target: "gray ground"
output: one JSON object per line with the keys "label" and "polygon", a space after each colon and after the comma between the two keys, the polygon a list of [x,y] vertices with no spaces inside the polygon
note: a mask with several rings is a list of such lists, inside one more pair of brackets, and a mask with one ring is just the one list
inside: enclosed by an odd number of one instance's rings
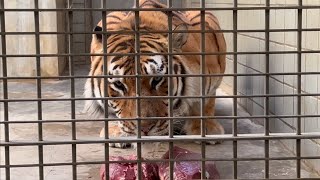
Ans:
{"label": "gray ground", "polygon": [[[9,103],[9,120],[21,121],[28,120],[37,120],[37,104],[33,102],[17,102],[13,103]],[[65,101],[43,102],[43,119],[48,120],[57,120],[70,119],[71,113],[71,106],[70,102]],[[10,147],[10,163],[14,165],[21,164],[34,164],[38,163],[38,148],[34,146]],[[44,163],[67,163],[72,161],[71,145],[54,145],[50,146],[44,146]],[[53,80],[44,82],[43,81],[42,94],[44,98],[66,98],[70,97],[70,81],[66,80],[57,81]],[[71,140],[71,123],[60,122],[62,123],[48,123],[43,125],[43,130],[44,140]],[[10,141],[37,141],[37,124],[10,124]],[[94,161],[102,161],[104,158],[104,152],[103,145],[99,144],[91,144],[87,145],[77,145],[77,162]],[[254,179],[263,178],[264,172],[264,161],[254,161],[248,162],[242,161],[238,163],[238,177],[244,179]],[[9,98],[32,98],[36,97],[36,84],[32,81],[27,82],[9,82]],[[270,174],[271,178],[282,178],[286,179],[295,177],[295,161],[270,161]],[[264,157],[264,141],[238,141],[238,157]],[[98,138],[103,122],[79,122],[77,125],[77,135],[78,139],[83,139]],[[232,158],[233,151],[232,142],[226,141],[219,145],[211,145],[206,147],[207,157],[216,158]],[[68,180],[72,179],[72,170],[71,166],[64,166],[50,167],[44,167],[46,180]],[[38,179],[38,167],[30,167],[28,168],[11,168],[11,180],[34,180]],[[99,165],[78,165],[78,179],[99,179]],[[263,133],[263,127],[253,123],[248,119],[238,121],[238,127],[239,133]],[[149,145],[144,146],[143,151],[143,155],[148,158],[159,158],[166,150],[167,144],[159,144],[153,148]],[[232,99],[217,99],[216,115],[231,115],[232,105]],[[270,141],[270,157],[282,157],[293,156],[290,152],[286,151],[278,141]],[[220,172],[223,179],[232,179],[232,161],[218,161],[216,164]],[[110,148],[110,154],[115,155],[133,154],[135,151],[131,149],[118,149]],[[182,142],[175,145],[192,150],[196,152],[200,152],[200,146],[196,144]],[[76,118],[81,119],[88,118],[82,113],[83,101],[76,101]],[[77,79],[75,83],[77,97],[81,97],[83,91],[84,79]],[[227,133],[231,133],[232,121],[226,119],[220,121],[225,127]],[[302,173],[303,177],[316,177],[316,175],[303,168]],[[4,165],[4,150],[1,146],[0,161],[1,165]],[[238,112],[240,116],[249,116],[243,109],[239,108]],[[0,180],[5,179],[4,169],[0,170]],[[81,74],[86,74],[87,70],[82,68],[76,73]],[[3,127],[1,123],[1,142],[4,138]],[[3,117],[3,106],[1,103],[1,117]],[[219,90],[218,94],[224,94],[223,90]]]}

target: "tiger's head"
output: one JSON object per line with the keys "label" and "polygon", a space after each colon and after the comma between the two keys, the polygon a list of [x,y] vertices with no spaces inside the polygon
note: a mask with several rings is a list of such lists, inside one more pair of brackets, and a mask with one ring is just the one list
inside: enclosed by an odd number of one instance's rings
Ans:
{"label": "tiger's head", "polygon": [[[141,126],[142,135],[163,135],[168,134],[168,120],[157,118],[158,117],[168,117],[168,98],[157,98],[147,99],[143,97],[168,96],[168,88],[169,78],[162,75],[170,74],[168,68],[169,64],[167,55],[143,55],[137,56],[125,54],[137,52],[135,38],[135,34],[131,34],[117,33],[106,36],[106,43],[102,42],[102,35],[98,33],[93,35],[91,47],[91,53],[103,53],[103,45],[106,44],[107,54],[117,54],[106,56],[107,68],[107,75],[111,75],[105,83],[104,78],[91,78],[87,80],[85,91],[86,97],[105,97],[104,91],[113,99],[108,100],[108,106],[114,112],[118,118],[131,118],[142,117]],[[168,38],[168,33],[154,33],[150,31],[163,31],[168,30],[168,16],[161,12],[150,12],[140,12],[140,23],[139,29],[145,32],[140,34],[139,44],[141,53],[167,53],[169,45]],[[107,27],[108,31],[135,31],[135,26],[134,13],[124,14],[111,13],[107,18]],[[182,47],[186,42],[188,37],[187,33],[172,32],[172,48],[173,52],[179,52]],[[91,70],[89,74],[92,76],[103,75],[104,64],[102,56],[91,56]],[[104,101],[101,99],[95,100],[87,101],[87,110],[94,114],[104,111]],[[137,121],[122,121],[120,124],[122,131],[133,135],[137,134]],[[180,95],[184,89],[184,78],[180,77],[171,78],[173,83],[172,91],[173,95]],[[185,69],[179,61],[182,57],[178,55],[172,55],[172,68],[173,74],[184,74]],[[187,25],[182,23],[173,27],[174,31],[187,30]],[[133,98],[138,95],[142,97],[139,101],[140,107],[140,112],[137,112],[137,100]],[[180,99],[173,99],[173,106],[179,106]],[[95,28],[96,32],[102,31],[101,25]],[[143,75],[138,79],[133,76],[138,74]],[[127,75],[134,75],[129,78]],[[121,77],[123,75],[128,77]]]}

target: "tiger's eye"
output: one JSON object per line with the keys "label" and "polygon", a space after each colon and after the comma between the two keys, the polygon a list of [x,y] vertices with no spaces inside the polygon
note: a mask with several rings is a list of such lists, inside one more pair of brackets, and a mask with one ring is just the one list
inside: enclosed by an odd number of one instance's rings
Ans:
{"label": "tiger's eye", "polygon": [[127,90],[126,89],[124,85],[121,81],[118,81],[114,82],[115,87],[123,91]]}
{"label": "tiger's eye", "polygon": [[117,87],[121,87],[122,85],[123,84],[119,81],[117,81],[114,83]]}
{"label": "tiger's eye", "polygon": [[157,82],[162,80],[163,77],[154,77],[153,80]]}

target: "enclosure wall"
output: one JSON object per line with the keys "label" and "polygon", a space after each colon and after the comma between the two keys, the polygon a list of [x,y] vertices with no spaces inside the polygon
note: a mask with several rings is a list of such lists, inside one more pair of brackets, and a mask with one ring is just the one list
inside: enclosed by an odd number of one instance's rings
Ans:
{"label": "enclosure wall", "polygon": [[[7,58],[8,62],[7,67],[7,75],[16,77],[23,76],[36,76],[36,57],[29,57],[36,53],[36,42],[34,34],[27,35],[26,33],[30,33],[35,32],[34,13],[30,11],[24,11],[22,10],[18,12],[5,12],[6,29],[5,29],[8,34],[6,37],[6,44],[7,54],[13,56]],[[65,32],[65,17],[63,12],[47,12],[39,12],[39,28],[40,32]],[[66,48],[66,36],[59,34],[42,34],[40,37],[40,52],[43,54],[53,54],[64,53]],[[52,56],[48,57],[41,57],[41,76],[56,76],[61,75],[65,67],[66,61],[64,57],[59,57]],[[5,8],[29,9],[34,8],[34,1],[16,0],[9,0],[4,3]],[[62,0],[41,0],[39,3],[39,8],[60,8],[65,7],[65,2]],[[2,76],[2,66],[0,63],[0,73]],[[27,57],[23,57],[24,54]]]}
{"label": "enclosure wall", "polygon": [[[286,31],[270,32],[270,51],[297,51],[297,29],[298,9],[274,9],[270,11],[270,29],[291,29],[294,31]],[[310,74],[301,76],[302,84],[301,90],[303,94],[310,94],[310,96],[303,96],[301,100],[302,115],[316,115],[320,114],[320,101],[319,96],[311,94],[316,94],[320,92],[320,78],[319,74]],[[246,55],[238,55],[237,70],[239,74],[258,74],[265,73],[266,66],[266,61],[265,54],[248,54]],[[291,95],[297,94],[297,75],[272,75],[269,81],[269,94]],[[261,30],[265,29],[265,10],[242,10],[238,12],[238,30]],[[297,54],[293,53],[270,54],[269,67],[270,73],[290,73],[297,72]],[[238,52],[265,52],[265,32],[259,32],[238,33]],[[251,76],[237,76],[238,95],[263,95],[265,91],[265,76]],[[297,115],[297,97],[271,97],[269,103],[269,115]],[[296,118],[270,118],[270,132],[296,132]],[[264,97],[256,97],[254,98],[239,98],[238,101],[251,115],[264,115]],[[311,51],[320,49],[320,31],[302,31],[302,51]],[[320,28],[320,9],[304,9],[302,12],[302,29]],[[302,56],[302,73],[320,72],[320,53],[304,53]],[[320,154],[320,142],[316,140],[302,140],[302,155],[309,156]],[[302,132],[306,133],[311,132],[319,132],[320,126],[320,121],[319,117],[313,118],[301,118],[302,126]],[[213,13],[218,17],[223,30],[233,30],[232,11],[217,11]],[[265,0],[238,0],[239,7],[265,7]],[[233,0],[209,0],[206,7],[233,7]],[[272,0],[270,6],[289,6],[298,5],[298,0]],[[233,51],[233,33],[225,33],[229,52]],[[228,54],[227,67],[227,73],[233,73],[233,56]],[[293,152],[295,152],[295,141],[289,140],[282,140],[286,147]],[[233,77],[224,77],[224,85],[229,88],[231,94],[233,83]],[[307,163],[316,170],[320,170],[320,160],[308,160]],[[320,2],[316,0],[304,0],[302,5],[320,5]],[[190,1],[190,6],[200,7],[199,1]],[[262,124],[264,119],[254,119],[255,122]]]}

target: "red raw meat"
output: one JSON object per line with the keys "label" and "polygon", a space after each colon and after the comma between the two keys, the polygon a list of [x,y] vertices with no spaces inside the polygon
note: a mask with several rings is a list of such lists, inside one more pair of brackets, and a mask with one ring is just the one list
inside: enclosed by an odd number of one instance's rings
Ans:
{"label": "red raw meat", "polygon": [[[201,179],[201,162],[199,161],[181,161],[177,162],[174,162],[174,168],[173,166],[174,172],[173,171],[174,178],[176,180],[182,180]],[[176,160],[201,159],[201,155],[182,148],[176,147],[174,147],[173,152],[173,158]],[[210,162],[211,163],[206,163],[206,175],[207,179],[220,179],[220,176],[218,171],[214,163]],[[170,179],[169,168],[169,163],[167,162],[162,162],[158,164],[160,180],[168,180]],[[163,155],[162,159],[169,159],[169,151]]]}
{"label": "red raw meat", "polygon": [[[174,180],[182,180],[201,179],[201,161],[180,161],[174,163]],[[109,180],[137,180],[137,163],[109,163]],[[162,162],[157,164],[147,163],[142,163],[142,180],[169,180],[169,162]],[[201,155],[179,147],[174,147],[173,152],[173,158],[176,160],[201,159]],[[219,179],[220,177],[219,173],[215,166],[214,162],[206,162],[206,175],[207,179]],[[138,158],[135,156],[121,157],[119,156],[111,156],[110,161],[136,160]],[[105,180],[105,165],[102,165],[100,171],[100,179]],[[169,150],[163,155],[162,159],[169,159]]]}
{"label": "red raw meat", "polygon": [[[109,179],[112,180],[136,180],[138,175],[137,168],[137,163],[110,163],[109,166]],[[149,163],[143,163],[141,164],[142,170],[142,179],[145,180],[157,180],[159,179],[157,165]],[[118,157],[111,156],[109,161],[114,161],[133,160],[137,160],[136,156],[122,157],[118,156]],[[102,165],[100,169],[100,178],[101,180],[105,180],[105,165]]]}

